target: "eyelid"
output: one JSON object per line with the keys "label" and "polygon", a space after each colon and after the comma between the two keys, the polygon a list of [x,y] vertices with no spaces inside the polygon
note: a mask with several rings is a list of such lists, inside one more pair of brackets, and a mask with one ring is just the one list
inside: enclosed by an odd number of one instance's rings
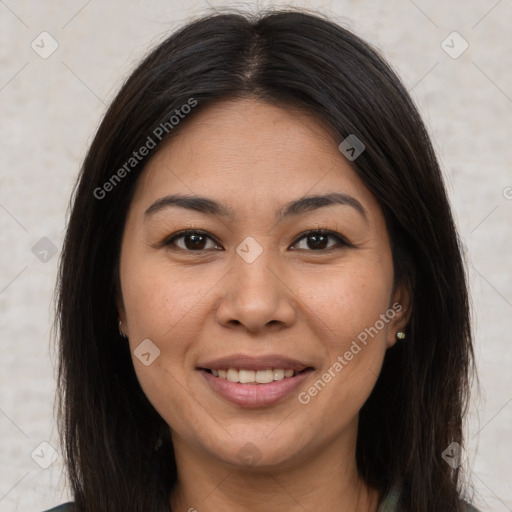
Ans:
{"label": "eyelid", "polygon": [[[188,228],[188,229],[181,230],[170,235],[164,238],[162,242],[158,245],[159,247],[166,246],[170,246],[176,240],[187,235],[198,234],[202,235],[210,239],[218,245],[221,245],[216,238],[212,236],[209,232],[199,229]],[[181,250],[187,252],[206,252],[204,251],[189,251],[179,248],[176,249]]]}
{"label": "eyelid", "polygon": [[[317,234],[329,236],[338,240],[338,245],[349,247],[355,247],[344,236],[337,232],[329,229],[323,228],[317,228],[315,229],[310,229],[298,235],[292,244],[293,245],[297,244],[297,243],[308,235],[313,234]],[[336,246],[332,246],[327,249],[319,250],[315,251],[313,250],[305,251],[307,252],[318,253],[327,252],[338,247]]]}
{"label": "eyelid", "polygon": [[[317,234],[329,236],[338,240],[338,245],[332,246],[326,249],[316,250],[310,250],[298,249],[307,252],[316,253],[329,252],[330,250],[339,248],[340,246],[353,248],[355,246],[347,240],[344,236],[337,232],[326,228],[316,228],[307,230],[299,234],[292,243],[292,246],[296,244],[305,237],[311,234]],[[199,229],[188,228],[174,233],[163,240],[157,247],[167,247],[172,245],[174,241],[182,237],[193,234],[200,234],[211,240],[216,244],[220,246],[221,245],[216,238],[206,231]],[[201,250],[193,251],[175,247],[175,249],[183,251],[183,252],[196,253],[206,252],[206,250]]]}

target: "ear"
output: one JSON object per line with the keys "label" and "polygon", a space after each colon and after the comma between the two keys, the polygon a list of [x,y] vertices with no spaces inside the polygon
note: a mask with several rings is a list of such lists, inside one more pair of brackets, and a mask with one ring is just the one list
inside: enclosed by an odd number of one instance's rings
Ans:
{"label": "ear", "polygon": [[409,285],[405,283],[397,285],[393,293],[389,308],[390,311],[394,311],[395,314],[388,324],[387,339],[386,338],[387,348],[391,348],[397,341],[396,335],[398,331],[404,331],[409,321],[411,316],[412,296],[412,292]]}
{"label": "ear", "polygon": [[127,337],[128,335],[128,330],[126,320],[126,313],[123,300],[121,294],[120,290],[117,294],[116,304],[118,313],[118,322],[120,321],[122,323],[122,327],[120,327],[120,329]]}
{"label": "ear", "polygon": [[123,322],[123,324],[126,320],[126,314],[122,298],[119,298],[116,303],[117,304],[117,308],[119,320]]}

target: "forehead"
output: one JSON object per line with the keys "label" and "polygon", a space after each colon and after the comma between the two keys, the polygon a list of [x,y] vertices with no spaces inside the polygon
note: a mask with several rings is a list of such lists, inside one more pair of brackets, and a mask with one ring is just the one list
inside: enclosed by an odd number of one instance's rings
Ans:
{"label": "forehead", "polygon": [[323,123],[310,114],[296,109],[283,108],[253,99],[226,101],[210,105],[190,119],[180,132],[167,142],[148,163],[140,178],[134,201],[144,198],[146,203],[173,192],[212,196],[235,209],[258,203],[259,209],[268,204],[283,203],[301,196],[338,191],[357,195],[360,200],[367,203],[368,208],[377,207],[376,201],[339,150],[337,142]]}

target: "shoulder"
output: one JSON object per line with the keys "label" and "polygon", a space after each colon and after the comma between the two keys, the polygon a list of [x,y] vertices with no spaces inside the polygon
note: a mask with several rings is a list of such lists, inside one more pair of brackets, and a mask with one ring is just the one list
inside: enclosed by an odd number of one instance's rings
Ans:
{"label": "shoulder", "polygon": [[67,502],[69,503],[66,503],[46,511],[44,512],[72,512],[73,510],[73,503],[71,502]]}
{"label": "shoulder", "polygon": [[[396,502],[398,497],[398,493],[395,489],[387,496],[385,502],[378,510],[391,510],[388,506],[396,506]],[[56,507],[44,512],[72,512],[73,508],[73,503],[69,502]],[[481,512],[471,505],[464,501],[465,508],[465,512]]]}

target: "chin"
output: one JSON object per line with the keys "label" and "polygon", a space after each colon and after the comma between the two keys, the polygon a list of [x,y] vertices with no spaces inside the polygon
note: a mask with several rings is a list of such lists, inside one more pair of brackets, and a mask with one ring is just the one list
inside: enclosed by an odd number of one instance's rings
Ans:
{"label": "chin", "polygon": [[210,451],[211,455],[229,466],[233,466],[238,470],[245,468],[252,471],[265,471],[274,470],[280,468],[284,469],[288,466],[292,467],[296,465],[302,451],[301,447],[289,437],[281,444],[277,444],[275,439],[271,440],[263,435],[259,439],[251,438],[251,436],[244,436],[238,439],[234,437],[227,442],[222,440],[220,446],[211,446]]}

